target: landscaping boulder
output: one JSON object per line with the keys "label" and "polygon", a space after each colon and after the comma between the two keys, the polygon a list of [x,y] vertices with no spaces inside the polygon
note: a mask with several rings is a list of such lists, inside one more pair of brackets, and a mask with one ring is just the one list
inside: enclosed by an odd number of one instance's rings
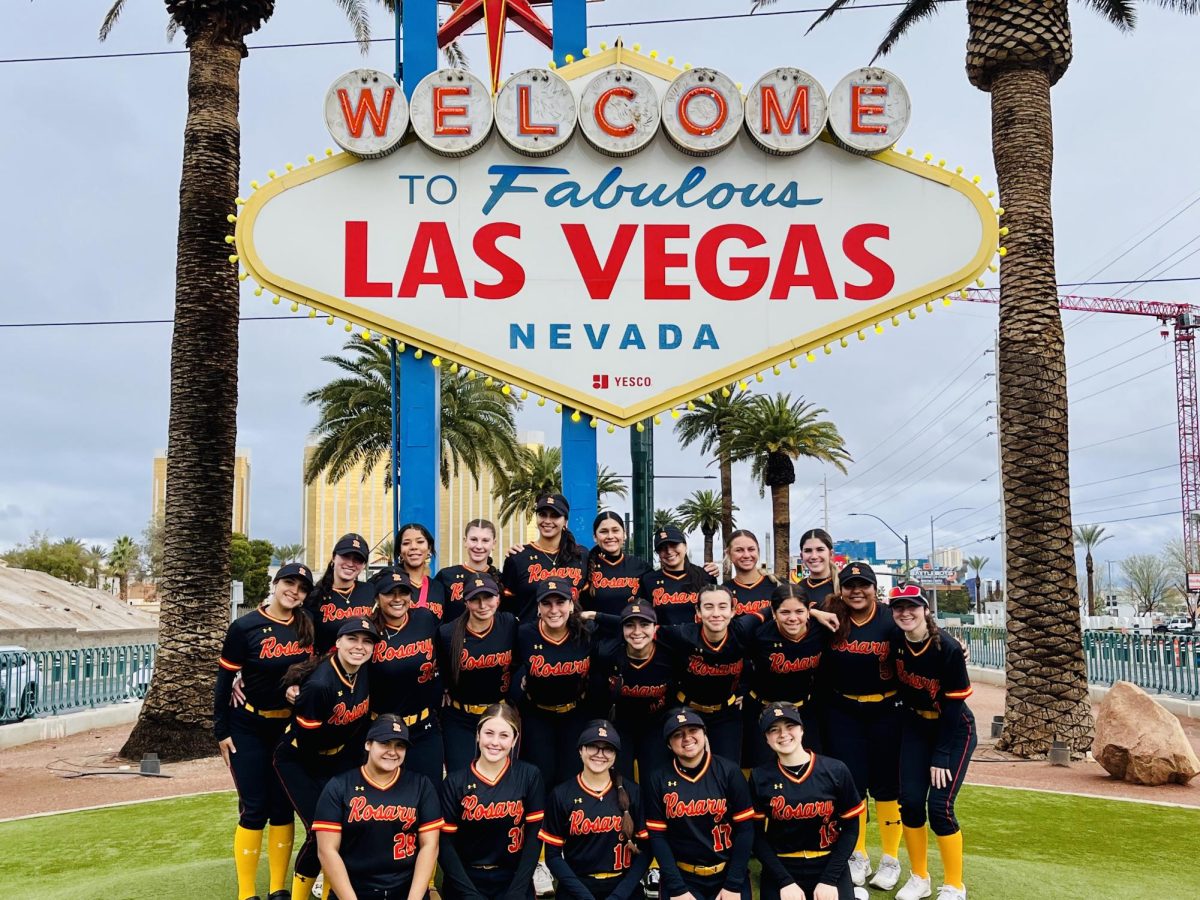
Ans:
{"label": "landscaping boulder", "polygon": [[1171,782],[1185,784],[1200,772],[1200,763],[1188,740],[1178,719],[1157,703],[1142,689],[1130,683],[1121,681],[1116,683],[1099,705],[1096,717],[1096,733],[1092,751],[1095,759],[1113,776],[1135,784],[1159,785]]}

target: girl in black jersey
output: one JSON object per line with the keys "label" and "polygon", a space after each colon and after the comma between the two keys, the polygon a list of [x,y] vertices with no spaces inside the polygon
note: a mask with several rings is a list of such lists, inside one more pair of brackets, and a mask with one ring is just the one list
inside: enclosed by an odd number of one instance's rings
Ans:
{"label": "girl in black jersey", "polygon": [[407,575],[413,586],[412,605],[417,608],[428,608],[439,620],[443,616],[445,601],[445,589],[442,583],[433,577],[430,571],[430,561],[436,552],[433,536],[425,526],[418,523],[409,523],[401,526],[398,532],[399,545],[397,552],[398,565],[397,570]]}
{"label": "girl in black jersey", "polygon": [[490,705],[500,702],[507,696],[510,687],[517,622],[510,613],[499,612],[499,587],[488,575],[477,575],[468,580],[464,593],[466,613],[452,622],[441,624],[437,634],[437,654],[447,700],[440,713],[447,770],[452,772],[469,766],[475,752],[478,718]]}
{"label": "girl in black jersey", "polygon": [[472,519],[465,526],[463,543],[466,559],[464,563],[442,568],[435,577],[442,586],[445,597],[441,618],[443,622],[455,621],[464,611],[463,594],[467,581],[473,576],[487,574],[499,584],[501,572],[492,564],[492,554],[495,548],[497,529],[491,521],[484,519]]}
{"label": "girl in black jersey", "polygon": [[278,778],[307,831],[306,839],[296,857],[291,900],[306,900],[320,870],[315,837],[312,827],[317,802],[329,778],[358,766],[362,757],[362,736],[369,717],[369,678],[367,666],[379,634],[372,620],[365,618],[344,621],[337,633],[334,653],[291,667],[284,684],[299,682],[300,688],[289,723],[274,753],[274,765]]}
{"label": "girl in black jersey", "polygon": [[773,617],[755,630],[751,637],[753,672],[751,689],[745,705],[755,714],[754,743],[754,761],[757,766],[770,761],[772,754],[758,726],[763,708],[770,703],[788,702],[798,709],[804,725],[804,737],[807,749],[820,752],[821,697],[817,690],[817,676],[829,633],[813,624],[807,604],[799,585],[782,583],[774,589],[770,601]]}
{"label": "girl in black jersey", "polygon": [[893,653],[903,708],[900,753],[900,802],[905,842],[912,868],[911,878],[897,894],[898,900],[919,900],[932,894],[927,863],[926,807],[929,824],[937,838],[944,869],[944,883],[938,893],[939,900],[964,900],[962,832],[955,816],[954,803],[978,740],[973,715],[964,702],[972,693],[961,645],[951,636],[939,631],[919,585],[905,584],[890,591],[890,605],[902,637],[893,640]]}
{"label": "girl in black jersey", "polygon": [[803,533],[800,540],[801,561],[807,573],[801,584],[802,591],[810,607],[823,608],[827,599],[840,593],[839,577],[837,569],[833,561],[833,539],[825,530],[814,528]]}
{"label": "girl in black jersey", "polygon": [[581,598],[582,608],[617,615],[637,596],[641,578],[653,571],[645,560],[625,554],[626,533],[622,517],[614,511],[604,511],[597,515],[593,523],[594,544],[587,557],[586,571],[587,577]]}
{"label": "girl in black jersey", "polygon": [[751,900],[748,865],[753,845],[753,811],[747,784],[736,763],[715,755],[709,747],[702,718],[693,710],[678,707],[669,713],[663,734],[675,758],[670,765],[650,775],[642,790],[651,847],[661,867],[661,891],[671,898],[691,897],[695,900]]}
{"label": "girl in black jersey", "polygon": [[[294,823],[292,808],[272,768],[272,756],[291,715],[282,681],[289,667],[312,657],[313,624],[301,606],[313,585],[312,574],[304,564],[290,563],[281,567],[274,578],[272,595],[266,606],[245,614],[229,626],[220,657],[215,689],[214,732],[223,759],[230,769],[239,798],[239,818],[233,843],[239,900],[256,896],[255,878],[265,826],[269,823],[268,853],[271,900],[287,897],[286,878],[293,843]],[[229,706],[234,677],[241,673],[246,700],[240,707]]]}
{"label": "girl in black jersey", "polygon": [[532,765],[511,759],[520,734],[520,717],[507,703],[489,706],[479,718],[477,735],[478,757],[466,768],[450,772],[442,784],[441,795],[444,824],[439,857],[443,873],[442,897],[446,900],[494,900],[533,900],[531,879],[543,844],[537,834],[545,814],[544,789],[540,774]]}
{"label": "girl in black jersey", "polygon": [[[892,641],[899,635],[889,607],[877,601],[876,575],[868,564],[856,562],[848,564],[840,573],[841,593],[830,597],[826,608],[838,616],[839,624],[823,654],[821,677],[827,686],[828,754],[844,762],[851,772],[860,795],[874,797],[883,855],[871,885],[889,891],[899,879],[900,868],[897,856],[902,833],[899,805],[899,766],[900,716],[895,669],[891,656]],[[866,851],[866,812],[864,807],[857,844],[848,864],[855,885],[863,885],[872,869]]]}
{"label": "girl in black jersey", "polygon": [[643,576],[639,587],[638,596],[655,607],[660,626],[688,624],[697,622],[697,604],[700,592],[708,586],[714,584],[719,570],[715,563],[708,563],[703,569],[688,560],[686,540],[682,532],[673,525],[656,532],[655,547],[661,567]]}
{"label": "girl in black jersey", "polygon": [[[732,533],[725,555],[733,570],[733,577],[722,585],[730,592],[734,603],[734,615],[756,612],[763,613],[771,604],[771,593],[779,583],[776,579],[760,567],[760,552],[758,540],[754,533],[747,530],[737,530]],[[757,726],[757,713],[754,722]]]}
{"label": "girl in black jersey", "polygon": [[574,900],[643,900],[641,880],[649,864],[649,854],[639,851],[636,841],[648,842],[636,785],[626,783],[613,766],[621,744],[614,725],[606,720],[596,720],[584,728],[576,743],[583,768],[579,775],[557,786],[548,797],[545,819],[538,836],[545,842],[547,863],[558,882],[556,894]]}
{"label": "girl in black jersey", "polygon": [[382,637],[375,645],[370,667],[371,696],[371,715],[393,714],[402,720],[408,730],[405,762],[408,770],[425,776],[437,784],[443,776],[444,754],[439,718],[443,691],[436,658],[435,644],[439,621],[430,609],[412,606],[414,587],[406,574],[389,572],[376,581],[377,607],[374,620]]}
{"label": "girl in black jersey", "polygon": [[385,714],[373,722],[366,736],[364,765],[331,778],[318,801],[313,828],[317,835],[318,851],[330,900],[423,900],[437,863],[440,830],[443,823],[438,795],[432,781],[406,767],[409,731],[399,718]]}
{"label": "girl in black jersey", "polygon": [[838,760],[807,751],[800,711],[791,703],[771,703],[763,710],[758,726],[772,752],[773,760],[754,769],[749,780],[756,821],[755,854],[762,864],[760,900],[778,900],[786,894],[795,895],[789,888],[798,888],[808,900],[854,900],[855,894],[847,863],[858,836],[859,816],[864,806],[848,769]]}
{"label": "girl in black jersey", "polygon": [[307,597],[305,607],[313,618],[315,629],[315,653],[323,657],[333,646],[339,629],[345,620],[369,616],[374,605],[375,593],[373,585],[358,580],[367,563],[368,544],[360,534],[350,533],[340,538],[334,547],[330,561],[321,579]]}
{"label": "girl in black jersey", "polygon": [[556,493],[540,496],[535,503],[538,539],[523,547],[511,549],[503,567],[501,583],[504,590],[505,609],[512,612],[522,622],[533,621],[537,616],[536,593],[538,583],[551,580],[571,583],[576,598],[584,583],[584,553],[566,527],[570,506],[562,495]]}

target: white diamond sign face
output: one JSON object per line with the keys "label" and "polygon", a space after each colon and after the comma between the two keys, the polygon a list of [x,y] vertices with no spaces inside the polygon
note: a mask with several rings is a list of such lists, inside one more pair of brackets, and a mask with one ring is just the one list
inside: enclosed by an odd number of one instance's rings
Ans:
{"label": "white diamond sign face", "polygon": [[[997,247],[996,215],[982,193],[963,178],[889,151],[874,157],[854,155],[823,139],[792,156],[770,155],[743,132],[722,152],[702,158],[685,155],[660,132],[643,151],[616,159],[577,139],[548,156],[532,160],[493,134],[473,155],[448,159],[415,140],[382,159],[359,160],[347,153],[274,179],[251,197],[238,221],[237,244],[242,265],[267,289],[493,375],[617,424],[628,424],[847,335],[969,283],[985,270]],[[583,78],[571,84],[578,97],[585,93]],[[596,116],[580,104],[580,122]]]}

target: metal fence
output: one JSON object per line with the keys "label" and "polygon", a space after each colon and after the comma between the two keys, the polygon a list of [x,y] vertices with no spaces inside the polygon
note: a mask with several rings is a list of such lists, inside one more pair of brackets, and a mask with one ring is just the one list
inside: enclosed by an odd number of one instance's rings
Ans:
{"label": "metal fence", "polygon": [[[1089,630],[1082,633],[1089,683],[1109,686],[1119,680],[1133,683],[1148,691],[1178,695],[1193,699],[1200,698],[1200,638],[1192,635],[1140,634]],[[1004,670],[1006,629],[994,626],[947,626],[942,629],[970,647],[971,665]]]}
{"label": "metal fence", "polygon": [[65,650],[28,651],[0,651],[0,723],[41,715],[49,715],[75,710],[102,706],[143,697],[150,683],[156,652],[156,644],[135,644]]}

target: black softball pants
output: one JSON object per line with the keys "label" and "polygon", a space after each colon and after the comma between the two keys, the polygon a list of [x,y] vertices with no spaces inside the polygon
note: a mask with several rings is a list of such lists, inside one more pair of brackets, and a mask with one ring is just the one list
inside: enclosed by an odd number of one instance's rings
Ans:
{"label": "black softball pants", "polygon": [[[665,713],[659,713],[642,722],[615,721],[622,745],[617,758],[617,769],[627,780],[645,782],[649,774],[668,765],[672,757],[662,732]],[[636,778],[634,768],[635,761],[637,765]]]}
{"label": "black softball pants", "polygon": [[579,736],[588,718],[586,712],[578,705],[570,711],[559,713],[544,710],[532,703],[525,703],[521,709],[523,732],[520,739],[520,758],[538,768],[541,773],[547,794],[554,787],[579,773],[583,767],[577,746]]}
{"label": "black softball pants", "polygon": [[932,787],[930,769],[939,734],[940,720],[927,720],[910,711],[903,714],[900,754],[900,792],[901,820],[905,827],[920,828],[926,824],[926,809],[930,827],[937,836],[949,836],[960,831],[954,809],[955,800],[963,783],[970,759],[977,744],[977,731],[973,715],[966,707],[954,730],[954,741],[949,763],[951,782],[944,788]]}
{"label": "black softball pants", "polygon": [[[485,868],[464,864],[464,867],[478,893],[488,900],[498,900],[507,894],[512,886],[514,875],[511,869],[495,867]],[[443,883],[440,893],[444,900],[464,900],[464,896],[447,880]],[[534,900],[532,881],[524,887],[526,900]]]}
{"label": "black softball pants", "polygon": [[828,755],[841,761],[849,768],[860,795],[865,799],[868,793],[877,801],[896,801],[899,797],[899,757],[901,733],[901,711],[894,696],[875,702],[860,702],[835,694],[828,706]]}
{"label": "black softball pants", "polygon": [[306,838],[296,856],[294,866],[294,872],[307,878],[315,878],[321,869],[317,851],[316,837],[312,827],[316,806],[327,782],[335,775],[356,765],[353,761],[343,756],[333,756],[316,763],[308,763],[286,738],[277,748],[274,758],[274,766],[280,782],[293,808],[306,829]]}
{"label": "black softball pants", "polygon": [[[700,876],[680,870],[679,873],[685,885],[696,900],[716,900],[724,886],[725,876],[724,872],[711,876]],[[740,892],[741,900],[753,900],[751,881],[747,874]],[[660,888],[660,896],[666,892]]]}
{"label": "black softball pants", "polygon": [[409,726],[410,741],[405,758],[404,767],[409,770],[426,776],[436,787],[444,777],[445,752],[441,727],[436,712],[432,712],[427,718]]}
{"label": "black softball pants", "polygon": [[440,712],[440,721],[446,772],[448,773],[467,768],[476,757],[476,732],[479,716],[447,705]]}
{"label": "black softball pants", "polygon": [[235,750],[230,756],[230,767],[239,801],[239,826],[249,830],[263,830],[268,823],[276,827],[293,824],[293,808],[275,772],[273,765],[273,754],[282,734],[288,723],[288,719],[267,719],[239,708],[230,710],[229,727]]}
{"label": "black softball pants", "polygon": [[695,710],[705,722],[705,728],[712,753],[725,758],[741,767],[742,733],[743,725],[741,708],[736,705],[728,705],[713,713]]}
{"label": "black softball pants", "polygon": [[[796,858],[785,858],[780,860],[798,886],[804,891],[806,897],[811,898],[816,887],[821,881],[826,862],[825,858],[808,859]],[[780,886],[776,881],[771,872],[764,867],[761,877],[759,896],[761,900],[780,900]],[[838,900],[854,900],[854,888],[848,865],[843,870],[841,878],[836,884]]]}

